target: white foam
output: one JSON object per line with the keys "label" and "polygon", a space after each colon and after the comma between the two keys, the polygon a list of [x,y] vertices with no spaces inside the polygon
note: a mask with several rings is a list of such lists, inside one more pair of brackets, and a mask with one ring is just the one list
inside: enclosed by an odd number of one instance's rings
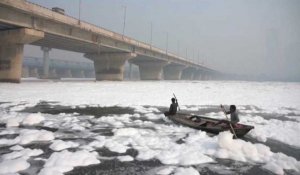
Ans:
{"label": "white foam", "polygon": [[40,149],[33,149],[25,148],[27,149],[23,149],[19,151],[16,151],[2,155],[2,158],[6,160],[19,158],[28,159],[29,157],[41,155],[44,152]]}
{"label": "white foam", "polygon": [[[179,101],[180,105],[219,105],[220,103],[242,105],[253,105],[269,109],[282,110],[282,107],[300,109],[300,94],[298,90],[300,87],[300,83],[289,83],[269,82],[265,83],[259,82],[244,82],[204,81],[200,83],[185,82],[187,81],[170,82],[166,81],[162,82],[154,82],[156,81],[146,82],[141,81],[139,82],[86,82],[62,82],[58,83],[44,82],[33,82],[35,83],[25,82],[17,85],[11,84],[3,84],[0,88],[0,94],[2,101],[18,102],[23,101],[32,104],[38,103],[41,99],[45,101],[57,101],[65,105],[72,105],[76,106],[81,105],[95,104],[103,106],[113,106],[117,105],[134,106],[148,105],[155,106],[163,106],[168,107],[174,91]],[[227,95],[230,94],[253,94],[250,99],[243,95]],[[61,89],[68,89],[62,97],[61,93]],[[78,89],[82,89],[80,97],[78,94]],[[94,93],[106,91],[106,93]]]}
{"label": "white foam", "polygon": [[214,152],[209,153],[219,158],[227,159],[231,159],[246,162],[253,162],[262,163],[266,164],[263,167],[277,174],[284,174],[284,169],[296,170],[295,171],[300,173],[300,162],[295,159],[295,158],[287,156],[281,153],[275,153],[271,152],[269,147],[261,144],[254,144],[238,139],[236,140],[232,139],[233,135],[229,132],[221,132],[218,137],[218,149]]}
{"label": "white foam", "polygon": [[88,146],[95,148],[100,148],[104,146],[106,141],[106,137],[104,136],[99,136],[95,137],[96,140],[90,143],[89,144]]}
{"label": "white foam", "polygon": [[120,160],[121,162],[125,162],[132,161],[134,160],[134,158],[128,155],[124,155],[126,156],[119,156],[117,157],[119,161]]}
{"label": "white foam", "polygon": [[291,157],[285,155],[281,153],[275,153],[270,159],[263,167],[277,174],[284,175],[284,173],[283,169],[290,169],[295,170],[298,172],[300,172],[300,162],[299,162],[295,159]]}
{"label": "white foam", "polygon": [[125,153],[129,147],[126,147],[128,146],[122,144],[115,140],[107,140],[105,143],[105,147],[107,147],[110,151],[120,153]]}
{"label": "white foam", "polygon": [[200,175],[200,173],[194,168],[193,167],[185,168],[179,167],[181,168],[176,168],[174,174],[175,175]]}
{"label": "white foam", "polygon": [[10,147],[10,150],[17,151],[21,151],[19,150],[25,149],[23,147],[19,145],[15,145],[15,146]]}
{"label": "white foam", "polygon": [[23,145],[28,144],[35,141],[50,141],[54,139],[55,138],[53,133],[49,131],[43,130],[36,130],[22,129],[18,132],[20,132],[19,136],[18,136],[14,139],[0,139],[0,146],[1,144],[6,145],[11,145],[18,144]]}
{"label": "white foam", "polygon": [[24,170],[30,167],[30,165],[25,159],[21,158],[17,159],[9,160],[6,160],[1,162],[0,165],[0,174],[16,173],[16,172]]}
{"label": "white foam", "polygon": [[97,164],[101,162],[97,159],[98,154],[95,152],[89,152],[85,150],[78,151],[74,152],[70,152],[66,150],[65,150],[61,152],[54,152],[47,160],[45,164],[43,169],[40,171],[39,175],[47,175],[55,173],[56,174],[62,174],[65,172],[71,171],[74,167],[79,166],[87,166],[93,164]]}
{"label": "white foam", "polygon": [[[155,158],[159,159],[162,163],[167,164],[193,165],[208,162],[214,161],[209,157],[205,156],[196,144],[189,148],[189,145],[181,144],[176,144],[176,139],[171,139],[163,133],[160,136],[160,131],[156,132],[151,130],[146,129],[126,128],[114,129],[115,135],[111,141],[107,140],[106,144],[118,145],[117,149],[118,148],[123,148],[122,151],[118,150],[113,150],[109,148],[111,151],[120,152],[124,152],[128,149],[128,145],[133,145],[133,148],[137,149],[139,153],[137,157],[138,160],[146,160],[150,159]],[[185,127],[180,131],[187,131]],[[163,132],[165,130],[160,130]],[[121,146],[122,144],[125,148]]]}
{"label": "white foam", "polygon": [[49,131],[43,130],[33,130],[23,129],[25,130],[21,130],[20,135],[15,139],[19,140],[18,143],[22,145],[30,143],[34,141],[50,141],[54,139],[55,138],[53,133]]}
{"label": "white foam", "polygon": [[54,140],[52,144],[50,146],[51,149],[55,151],[60,151],[65,149],[70,148],[78,147],[79,145],[79,143],[72,142],[70,141]]}
{"label": "white foam", "polygon": [[25,117],[19,116],[15,117],[14,117],[7,119],[6,123],[6,127],[17,127],[21,124],[19,123],[22,122],[24,118]]}
{"label": "white foam", "polygon": [[0,121],[4,121],[6,123],[6,127],[17,127],[21,124],[20,123],[24,125],[33,125],[37,124],[41,122],[46,119],[39,113],[33,114],[23,114],[12,112],[8,113],[10,114],[5,114],[5,115],[1,117]]}
{"label": "white foam", "polygon": [[22,122],[22,124],[27,125],[33,125],[38,124],[44,120],[45,120],[44,115],[43,117],[41,113],[33,113],[35,114],[30,114],[25,118],[24,119]]}
{"label": "white foam", "polygon": [[18,133],[15,129],[7,128],[7,129],[0,132],[0,135],[9,135]]}
{"label": "white foam", "polygon": [[158,175],[168,175],[172,173],[176,167],[172,166],[168,167],[161,169],[157,172],[155,173]]}
{"label": "white foam", "polygon": [[246,120],[245,117],[241,119],[243,123],[247,123],[255,126],[255,129],[251,130],[252,131],[248,134],[250,135],[255,138],[256,138],[260,141],[265,142],[268,138],[272,139],[277,140],[286,144],[292,145],[300,148],[300,141],[296,138],[300,138],[300,122],[275,120],[277,119],[266,120],[262,118],[257,116],[253,117],[249,116]]}
{"label": "white foam", "polygon": [[[1,101],[8,101],[12,103],[0,104],[1,108],[7,108],[14,104],[18,107],[8,109],[13,112],[26,106],[32,106],[41,101],[56,101],[62,105],[80,106],[85,107],[89,105],[99,106],[132,106],[137,114],[114,115],[106,116],[96,119],[91,119],[96,125],[93,129],[104,127],[118,128],[113,130],[114,136],[97,139],[85,146],[79,148],[90,150],[101,147],[106,147],[111,151],[124,153],[130,148],[135,148],[138,152],[137,160],[157,159],[166,164],[174,164],[178,166],[190,166],[213,161],[214,157],[259,163],[272,172],[281,173],[285,169],[292,169],[299,172],[298,162],[290,157],[282,156],[277,153],[272,153],[269,148],[261,144],[253,144],[236,140],[232,140],[230,136],[222,135],[218,137],[209,137],[203,132],[199,132],[192,129],[175,125],[171,121],[164,124],[155,124],[151,121],[142,121],[145,117],[149,120],[165,119],[161,114],[154,114],[160,111],[156,108],[148,108],[141,105],[168,107],[173,91],[179,99],[180,107],[190,110],[199,110],[200,105],[236,104],[243,111],[249,115],[239,117],[242,123],[252,124],[256,127],[248,134],[264,141],[269,138],[275,139],[294,146],[300,146],[295,138],[299,138],[299,122],[270,120],[268,121],[259,116],[250,116],[254,112],[260,112],[252,106],[260,107],[263,112],[273,112],[285,115],[291,113],[298,114],[300,110],[300,83],[276,83],[240,82],[226,82],[204,81],[200,83],[192,83],[184,81],[172,82],[151,82],[90,82],[68,83],[64,82],[58,83],[41,83],[3,84],[0,88]],[[60,114],[53,117],[49,117],[40,124],[59,128],[80,130],[77,134],[81,137],[95,137],[94,133],[89,133],[90,125],[76,114]],[[51,140],[55,139],[53,133],[46,133],[35,130],[31,133],[20,129],[20,135],[15,139],[0,139],[0,144],[9,145],[30,143],[36,141]],[[1,122],[8,123],[8,126],[17,126],[24,120],[25,114],[1,112]],[[57,171],[53,166],[45,167],[44,173],[60,174],[70,167],[61,166],[62,170]],[[210,113],[214,117],[221,117],[220,113]],[[62,97],[60,89],[68,89]],[[253,94],[250,98],[242,94]],[[241,105],[251,106],[249,110]],[[79,96],[78,89],[82,90]],[[132,118],[141,118],[136,121]],[[136,129],[133,125],[141,127]],[[61,133],[62,138],[66,133]],[[227,95],[229,94],[241,94],[239,95]],[[105,93],[94,93],[96,92],[107,92]],[[176,142],[182,140],[181,144]],[[47,135],[44,139],[42,135]]]}
{"label": "white foam", "polygon": [[159,114],[147,113],[149,114],[145,114],[145,117],[150,120],[158,120],[163,118],[164,116],[164,114]]}

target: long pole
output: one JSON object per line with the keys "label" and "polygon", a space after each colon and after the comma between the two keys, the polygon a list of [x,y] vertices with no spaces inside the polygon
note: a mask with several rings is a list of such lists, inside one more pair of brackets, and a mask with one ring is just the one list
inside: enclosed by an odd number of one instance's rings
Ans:
{"label": "long pole", "polygon": [[151,21],[150,26],[150,46],[152,49],[152,40],[153,30],[153,26]]}
{"label": "long pole", "polygon": [[180,44],[178,39],[177,41],[177,54],[179,57],[180,53]]}
{"label": "long pole", "polygon": [[188,59],[188,48],[186,48],[186,59]]}
{"label": "long pole", "polygon": [[79,24],[80,24],[81,18],[81,0],[79,0],[79,18],[78,16],[79,20]]}
{"label": "long pole", "polygon": [[200,58],[199,49],[198,51],[198,55],[197,60],[198,64],[200,64]]}
{"label": "long pole", "polygon": [[180,112],[180,108],[178,102],[178,101],[174,93],[173,94],[174,98],[175,98],[178,105],[178,108]]}
{"label": "long pole", "polygon": [[126,14],[127,6],[123,6],[124,10],[124,14],[123,25],[123,29],[122,36],[124,37],[125,30],[126,20]]}
{"label": "long pole", "polygon": [[166,32],[166,54],[168,54],[168,32]]}
{"label": "long pole", "polygon": [[226,117],[227,121],[228,121],[233,133],[235,137],[236,139],[237,137],[237,136],[231,123],[230,122],[229,118],[228,118],[225,110],[223,106],[221,104],[222,111],[223,109],[224,114]]}
{"label": "long pole", "polygon": [[193,63],[195,61],[195,57],[193,56],[195,56],[194,52],[194,48],[193,47],[192,54],[193,54],[192,57]]}

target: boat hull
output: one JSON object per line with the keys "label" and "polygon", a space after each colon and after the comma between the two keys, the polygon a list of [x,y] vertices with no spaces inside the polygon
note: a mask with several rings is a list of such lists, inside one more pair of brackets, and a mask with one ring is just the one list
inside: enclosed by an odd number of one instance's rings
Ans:
{"label": "boat hull", "polygon": [[[222,120],[199,116],[187,114],[178,113],[174,115],[169,115],[165,114],[166,118],[167,117],[175,123],[190,127],[196,129],[215,134],[219,134],[220,132],[227,131],[232,131],[231,127],[229,126],[228,122]],[[254,128],[253,126],[241,124],[237,124],[237,125],[233,127],[237,137],[242,137],[247,134],[250,130]]]}

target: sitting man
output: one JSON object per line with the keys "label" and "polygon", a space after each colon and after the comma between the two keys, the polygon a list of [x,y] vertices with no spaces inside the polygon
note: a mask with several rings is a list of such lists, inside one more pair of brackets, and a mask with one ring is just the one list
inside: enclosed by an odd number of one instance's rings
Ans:
{"label": "sitting man", "polygon": [[175,115],[177,112],[178,103],[176,99],[174,98],[171,99],[172,103],[170,106],[169,111],[164,113],[166,116],[171,115]]}

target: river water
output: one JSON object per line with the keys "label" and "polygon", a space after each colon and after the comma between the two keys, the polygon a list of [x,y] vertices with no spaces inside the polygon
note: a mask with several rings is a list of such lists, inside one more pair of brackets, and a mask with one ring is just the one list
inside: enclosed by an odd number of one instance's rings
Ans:
{"label": "river water", "polygon": [[[115,82],[59,82],[47,81],[45,82],[24,82],[20,84],[0,84],[0,174],[14,173],[19,174],[246,174],[300,174],[300,83],[272,82],[210,81],[179,81]],[[256,127],[241,139],[233,140],[231,134],[227,132],[222,133],[216,136],[200,131],[177,125],[164,117],[163,112],[167,109],[174,92],[177,96],[181,113],[191,113],[216,118],[225,119],[218,105],[223,104],[227,107],[231,104],[235,104],[238,109],[241,123],[252,125]]]}

